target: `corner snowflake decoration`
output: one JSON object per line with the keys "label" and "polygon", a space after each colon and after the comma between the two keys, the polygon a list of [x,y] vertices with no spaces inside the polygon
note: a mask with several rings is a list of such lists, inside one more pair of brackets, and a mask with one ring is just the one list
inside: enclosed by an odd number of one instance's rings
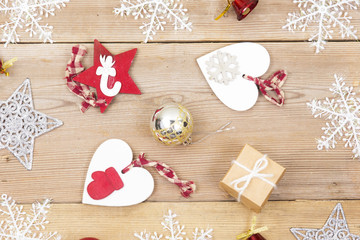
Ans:
{"label": "corner snowflake decoration", "polygon": [[189,20],[187,13],[187,9],[183,8],[183,4],[178,0],[121,0],[121,8],[114,8],[115,15],[126,16],[132,15],[135,19],[141,18],[148,19],[147,23],[144,21],[142,26],[138,28],[141,29],[146,37],[144,41],[146,44],[149,40],[153,40],[153,36],[155,35],[158,30],[164,31],[167,20],[172,23],[172,26],[174,26],[174,30],[181,30],[185,29],[191,32],[192,30],[191,26],[192,24]]}
{"label": "corner snowflake decoration", "polygon": [[344,78],[335,75],[335,82],[330,90],[335,95],[333,99],[326,98],[325,100],[321,101],[315,99],[306,105],[312,109],[312,114],[315,118],[319,117],[331,121],[326,123],[326,127],[323,127],[324,135],[318,141],[318,150],[327,149],[333,149],[337,143],[338,139],[345,141],[345,147],[350,147],[354,149],[352,150],[354,158],[360,158],[360,99],[356,97],[352,87],[345,86]]}
{"label": "corner snowflake decoration", "polygon": [[17,206],[16,202],[9,197],[5,193],[1,197],[2,202],[0,204],[0,215],[7,217],[0,222],[0,240],[41,240],[60,240],[61,236],[57,232],[43,233],[42,231],[49,222],[46,218],[51,201],[47,198],[43,203],[37,202],[32,204],[31,212],[32,213],[28,214],[23,210],[23,206]]}
{"label": "corner snowflake decoration", "polygon": [[360,4],[360,0],[293,0],[294,3],[297,4],[300,9],[299,13],[292,12],[288,14],[287,24],[282,28],[291,31],[300,30],[304,33],[313,23],[314,27],[314,32],[308,40],[312,42],[312,46],[316,47],[316,54],[323,50],[327,40],[332,38],[333,28],[338,27],[342,38],[351,37],[357,40],[356,31],[349,21],[353,18],[348,15],[348,10],[356,10]]}
{"label": "corner snowflake decoration", "polygon": [[343,209],[341,203],[338,203],[333,210],[326,223],[323,227],[319,229],[305,228],[291,228],[290,230],[297,240],[360,240],[360,236],[356,235],[350,233]]}
{"label": "corner snowflake decoration", "polygon": [[65,6],[65,4],[71,0],[2,0],[0,3],[0,12],[9,16],[9,20],[5,22],[5,24],[0,25],[3,31],[3,36],[1,40],[5,42],[4,47],[5,47],[10,43],[16,43],[20,41],[19,34],[16,32],[20,29],[24,28],[25,32],[29,33],[31,37],[38,35],[39,39],[44,41],[44,43],[47,42],[53,43],[52,36],[52,31],[53,27],[46,24],[41,24],[42,16],[48,17],[49,15],[54,16],[55,14],[55,10]]}
{"label": "corner snowflake decoration", "polygon": [[[168,215],[164,215],[164,221],[160,224],[162,225],[164,230],[165,230],[170,234],[166,235],[163,239],[163,234],[158,234],[157,232],[151,233],[144,231],[140,233],[135,233],[134,235],[137,239],[142,240],[160,240],[164,239],[171,240],[188,240],[190,239],[185,236],[187,232],[184,232],[184,226],[179,224],[179,223],[175,218],[178,216],[170,210],[169,209]],[[194,240],[208,240],[212,239],[212,235],[213,229],[209,229],[203,230],[205,229],[198,230],[200,229],[196,228],[191,239]]]}
{"label": "corner snowflake decoration", "polygon": [[236,77],[236,76],[240,74],[238,68],[239,70],[238,62],[236,56],[231,54],[219,51],[218,51],[213,55],[212,55],[206,63],[207,67],[207,72],[209,76],[209,79],[218,83],[228,85],[230,81],[233,81]]}
{"label": "corner snowflake decoration", "polygon": [[32,169],[34,142],[35,138],[56,128],[62,125],[61,121],[34,110],[34,109],[31,91],[30,80],[26,79],[6,101],[0,101],[0,149],[8,149],[24,166],[28,170]]}

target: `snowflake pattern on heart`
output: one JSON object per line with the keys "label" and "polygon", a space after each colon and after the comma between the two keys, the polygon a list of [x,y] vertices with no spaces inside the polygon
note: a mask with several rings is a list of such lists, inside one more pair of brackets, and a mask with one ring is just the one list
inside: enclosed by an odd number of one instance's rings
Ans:
{"label": "snowflake pattern on heart", "polygon": [[[186,237],[185,226],[180,224],[178,220],[176,220],[177,214],[173,213],[170,209],[167,214],[163,216],[165,220],[160,224],[164,227],[162,228],[168,232],[167,236],[163,236],[163,234],[159,234],[156,232],[151,233],[146,231],[146,230],[142,232],[133,234],[135,237],[140,240],[160,240],[164,239],[173,240],[190,240],[190,238]],[[191,239],[194,240],[208,240],[212,239],[212,235],[213,229],[203,229],[195,228],[195,230]]]}
{"label": "snowflake pattern on heart", "polygon": [[225,52],[218,51],[213,55],[212,55],[206,63],[207,67],[207,72],[209,75],[209,79],[218,83],[228,85],[231,81],[235,80],[236,76],[240,74],[239,69],[239,65],[236,56]]}
{"label": "snowflake pattern on heart", "polygon": [[46,17],[55,15],[55,10],[65,6],[70,0],[2,0],[0,3],[0,12],[9,16],[9,20],[4,23],[0,27],[3,31],[3,36],[1,40],[5,42],[4,47],[5,47],[10,43],[16,43],[20,41],[20,37],[17,31],[23,28],[29,33],[30,37],[37,35],[42,41],[53,43],[52,37],[52,33],[53,27],[47,24],[41,24],[42,16]]}
{"label": "snowflake pattern on heart", "polygon": [[0,222],[0,239],[13,240],[60,240],[61,236],[56,232],[52,232],[44,233],[45,226],[50,222],[46,219],[51,200],[47,199],[42,203],[36,202],[32,204],[31,213],[29,214],[25,212],[23,206],[18,206],[14,200],[10,197],[5,194],[1,195],[0,210],[0,215],[7,217]]}
{"label": "snowflake pattern on heart", "polygon": [[348,10],[356,10],[360,4],[360,0],[292,0],[299,7],[300,11],[299,13],[292,12],[288,14],[287,24],[282,28],[291,31],[299,30],[304,32],[314,24],[314,32],[308,40],[312,42],[312,46],[316,47],[316,54],[323,50],[327,40],[333,38],[332,36],[334,32],[333,28],[338,28],[342,38],[351,37],[357,40],[356,32],[357,32],[351,24],[352,17],[348,15]]}
{"label": "snowflake pattern on heart", "polygon": [[315,99],[306,105],[311,108],[312,114],[315,118],[319,117],[331,121],[326,123],[326,126],[322,128],[324,135],[317,141],[319,150],[326,149],[326,150],[335,148],[338,140],[343,140],[345,143],[345,147],[350,147],[354,149],[352,150],[354,158],[360,158],[360,99],[356,97],[352,87],[346,86],[343,78],[335,75],[335,81],[330,89],[334,96],[333,100],[328,98],[322,101]]}
{"label": "snowflake pattern on heart", "polygon": [[146,43],[150,40],[153,40],[153,36],[157,33],[158,30],[164,31],[168,20],[174,26],[174,30],[181,30],[185,29],[191,32],[192,30],[191,25],[192,25],[187,14],[187,10],[179,0],[121,0],[121,8],[114,8],[115,15],[126,16],[133,16],[136,20],[139,18],[144,19],[148,19],[148,23],[144,21],[142,26],[138,28],[142,30],[145,37],[144,43]]}

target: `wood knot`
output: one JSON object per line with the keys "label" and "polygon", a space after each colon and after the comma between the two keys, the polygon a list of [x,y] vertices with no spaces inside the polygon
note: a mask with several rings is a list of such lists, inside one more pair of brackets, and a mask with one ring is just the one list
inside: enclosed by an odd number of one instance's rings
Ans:
{"label": "wood knot", "polygon": [[1,157],[2,161],[4,161],[9,162],[10,160],[10,156],[9,155],[5,155]]}

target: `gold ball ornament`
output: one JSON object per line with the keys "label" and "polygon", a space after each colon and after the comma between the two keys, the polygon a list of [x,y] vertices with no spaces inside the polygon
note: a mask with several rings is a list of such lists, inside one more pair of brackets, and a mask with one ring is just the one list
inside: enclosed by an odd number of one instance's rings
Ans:
{"label": "gold ball ornament", "polygon": [[191,115],[189,111],[183,106],[179,104],[175,103],[168,103],[170,104],[165,104],[155,110],[150,122],[150,128],[153,135],[155,139],[162,143],[166,145],[176,145],[190,143],[191,141],[191,136],[193,129],[193,120]]}

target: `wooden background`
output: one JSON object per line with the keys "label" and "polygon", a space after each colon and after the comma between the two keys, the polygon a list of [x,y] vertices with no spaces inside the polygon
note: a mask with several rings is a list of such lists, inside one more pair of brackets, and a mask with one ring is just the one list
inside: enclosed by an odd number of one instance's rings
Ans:
{"label": "wooden background", "polygon": [[[36,39],[21,33],[22,43],[0,49],[1,58],[8,59],[15,56],[20,59],[10,71],[10,78],[1,77],[0,97],[4,101],[28,76],[31,80],[35,109],[64,121],[64,126],[36,139],[32,171],[26,171],[18,161],[6,150],[0,151],[0,192],[13,196],[19,203],[28,204],[35,200],[50,197],[54,199],[48,230],[56,230],[61,233],[64,239],[78,239],[89,236],[105,239],[133,239],[133,233],[144,229],[161,231],[160,221],[167,210],[171,209],[180,215],[179,220],[186,225],[189,234],[195,226],[214,228],[214,239],[234,239],[237,234],[246,230],[254,213],[235,201],[218,188],[218,183],[228,169],[231,162],[247,142],[288,169],[286,174],[263,211],[258,215],[259,225],[266,225],[271,229],[263,234],[268,240],[286,240],[295,239],[289,232],[289,227],[322,227],[336,202],[342,201],[352,233],[360,235],[360,162],[353,159],[351,149],[344,149],[340,142],[334,151],[317,151],[315,139],[322,135],[321,127],[326,123],[322,120],[313,118],[305,103],[312,99],[330,96],[329,88],[334,80],[333,74],[344,76],[349,84],[360,79],[359,59],[360,51],[358,41],[342,40],[337,34],[320,54],[316,55],[307,41],[310,32],[292,34],[280,28],[286,23],[287,13],[298,9],[292,1],[276,0],[261,1],[255,11],[243,21],[238,22],[232,8],[226,17],[218,21],[212,19],[223,10],[226,1],[220,0],[184,1],[193,24],[193,32],[173,31],[170,27],[164,32],[158,32],[153,43],[141,44],[144,37],[138,28],[143,21],[113,16],[113,8],[120,5],[119,0],[72,0],[66,8],[44,21],[54,26],[54,44],[42,44]],[[165,162],[174,168],[181,178],[195,181],[199,189],[188,201],[181,197],[177,188],[152,171],[155,181],[155,191],[146,203],[126,208],[111,208],[81,205],[82,192],[88,165],[95,149],[108,138],[120,138],[129,143],[135,155],[144,151],[149,158]],[[256,105],[249,111],[237,112],[228,108],[219,101],[206,82],[196,62],[196,58],[224,46],[243,41],[257,42],[266,47],[271,56],[271,66],[265,77],[279,69],[285,69],[290,73],[284,88],[286,95],[286,105],[280,109],[260,97]],[[97,109],[90,109],[83,115],[79,110],[80,99],[68,91],[63,77],[66,64],[70,57],[72,45],[82,43],[89,51],[83,62],[86,67],[92,66],[93,41],[96,37],[114,54],[134,48],[139,48],[129,73],[142,92],[142,96],[121,94],[114,99],[104,115]],[[190,110],[195,120],[193,139],[198,139],[229,121],[237,130],[212,137],[196,145],[185,147],[164,147],[153,139],[149,130],[149,119],[154,109],[169,100],[180,102]],[[351,12],[353,25],[360,30],[360,12]]]}

